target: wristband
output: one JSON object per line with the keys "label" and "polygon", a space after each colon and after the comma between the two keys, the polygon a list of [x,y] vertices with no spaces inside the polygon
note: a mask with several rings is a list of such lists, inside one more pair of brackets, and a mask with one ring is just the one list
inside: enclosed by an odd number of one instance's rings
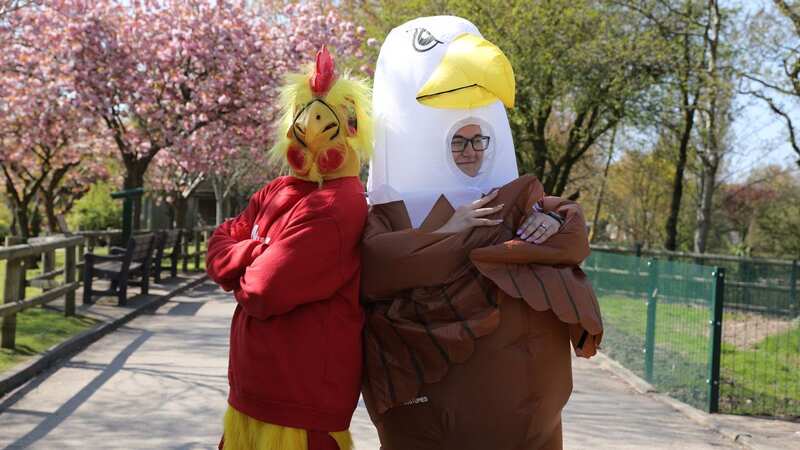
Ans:
{"label": "wristband", "polygon": [[563,226],[565,222],[565,219],[563,218],[557,213],[550,211],[546,212],[545,213],[545,214],[558,221],[561,227],[562,226]]}

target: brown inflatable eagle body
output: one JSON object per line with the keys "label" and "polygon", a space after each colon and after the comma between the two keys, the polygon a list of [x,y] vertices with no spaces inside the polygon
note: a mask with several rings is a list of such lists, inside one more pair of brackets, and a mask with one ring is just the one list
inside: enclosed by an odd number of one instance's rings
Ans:
{"label": "brown inflatable eagle body", "polygon": [[[589,255],[585,220],[578,204],[546,195],[539,181],[531,175],[518,178],[503,103],[513,104],[513,81],[488,80],[507,59],[465,20],[451,17],[428,17],[409,22],[392,31],[382,48],[375,80],[373,108],[376,125],[376,154],[371,167],[371,205],[362,248],[362,302],[366,307],[364,398],[384,450],[561,449],[561,412],[572,390],[570,341],[578,357],[594,356],[602,337],[602,319],[592,287],[578,265]],[[449,169],[451,129],[474,122],[490,139],[480,174],[470,178]],[[504,205],[492,218],[503,220],[495,227],[475,227],[459,233],[436,233],[452,216],[456,208],[489,192],[488,186],[499,188],[498,196],[486,207]],[[558,232],[540,245],[519,240],[515,233],[537,205],[545,211],[558,213],[565,221]],[[424,164],[414,176],[393,169],[417,158]],[[412,132],[417,123],[420,131],[431,130],[427,140],[401,133]],[[420,189],[414,193],[413,176],[420,178]],[[403,66],[386,61],[389,57],[405,61]],[[487,57],[485,63],[469,59]]]}

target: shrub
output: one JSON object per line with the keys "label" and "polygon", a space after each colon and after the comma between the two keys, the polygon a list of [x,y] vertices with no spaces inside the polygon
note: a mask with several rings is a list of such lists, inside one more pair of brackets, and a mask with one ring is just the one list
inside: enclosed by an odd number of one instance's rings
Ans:
{"label": "shrub", "polygon": [[107,183],[98,183],[93,185],[87,194],[76,202],[75,206],[70,214],[69,221],[70,228],[81,230],[104,230],[110,228],[121,228],[122,224],[122,206],[120,201],[112,199],[110,196],[112,189]]}

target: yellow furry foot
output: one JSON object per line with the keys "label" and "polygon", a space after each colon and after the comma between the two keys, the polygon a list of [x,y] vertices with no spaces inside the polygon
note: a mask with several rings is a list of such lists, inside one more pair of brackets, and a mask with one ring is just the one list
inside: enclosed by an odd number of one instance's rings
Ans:
{"label": "yellow furry foot", "polygon": [[[224,450],[308,450],[307,430],[281,426],[259,421],[236,410],[229,405],[224,417]],[[329,433],[341,450],[353,450],[352,439],[349,430]]]}

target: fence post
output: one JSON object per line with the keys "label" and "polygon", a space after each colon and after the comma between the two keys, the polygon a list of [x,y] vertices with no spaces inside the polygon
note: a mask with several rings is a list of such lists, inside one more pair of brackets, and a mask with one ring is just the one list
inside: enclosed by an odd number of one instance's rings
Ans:
{"label": "fence post", "polygon": [[800,315],[800,299],[798,299],[798,291],[797,287],[798,279],[798,272],[800,268],[798,266],[798,259],[793,259],[790,276],[790,299],[792,307],[794,310],[794,315]]}
{"label": "fence post", "polygon": [[190,229],[183,229],[182,233],[183,233],[184,238],[182,241],[182,245],[183,249],[182,254],[182,270],[184,273],[188,272],[188,268],[189,254],[188,250],[189,248],[189,242],[192,236],[192,233]]}
{"label": "fence post", "polygon": [[195,271],[199,270],[200,263],[201,245],[201,230],[194,230],[195,248],[194,260],[195,266]]}
{"label": "fence post", "polygon": [[752,305],[751,298],[751,292],[750,283],[752,283],[754,277],[752,272],[751,265],[747,260],[743,258],[739,263],[739,275],[738,279],[744,282],[745,284],[742,288],[742,300],[743,304],[748,305]]}
{"label": "fence post", "polygon": [[712,273],[714,280],[712,287],[712,307],[710,324],[709,369],[707,382],[708,386],[708,412],[713,413],[719,412],[720,376],[722,324],[723,316],[724,290],[724,282],[725,272],[724,268],[716,267]]}
{"label": "fence post", "polygon": [[[3,303],[7,304],[19,300],[21,296],[20,289],[24,279],[24,267],[22,258],[11,258],[6,261],[6,268]],[[2,348],[11,349],[15,349],[16,319],[16,313],[4,316],[2,320],[2,338],[0,345]]]}
{"label": "fence post", "polygon": [[[55,270],[55,251],[53,250],[51,251],[46,251],[42,253],[41,261],[42,265],[42,274],[50,273]],[[50,287],[45,283],[42,287],[42,292],[50,291]],[[46,279],[42,281],[46,283],[51,279]]]}
{"label": "fence post", "polygon": [[82,257],[85,252],[85,241],[82,241],[79,245],[78,243],[77,250],[78,254],[77,254],[79,262],[80,261],[82,261]]}
{"label": "fence post", "polygon": [[645,378],[649,383],[653,383],[653,371],[655,342],[656,312],[658,289],[658,261],[652,258],[647,264],[649,271],[649,284],[647,294],[647,318],[645,344]]}
{"label": "fence post", "polygon": [[[74,282],[76,278],[76,246],[68,246],[65,250],[65,283],[69,284]],[[71,316],[75,315],[75,290],[71,290],[65,294],[65,316]]]}

